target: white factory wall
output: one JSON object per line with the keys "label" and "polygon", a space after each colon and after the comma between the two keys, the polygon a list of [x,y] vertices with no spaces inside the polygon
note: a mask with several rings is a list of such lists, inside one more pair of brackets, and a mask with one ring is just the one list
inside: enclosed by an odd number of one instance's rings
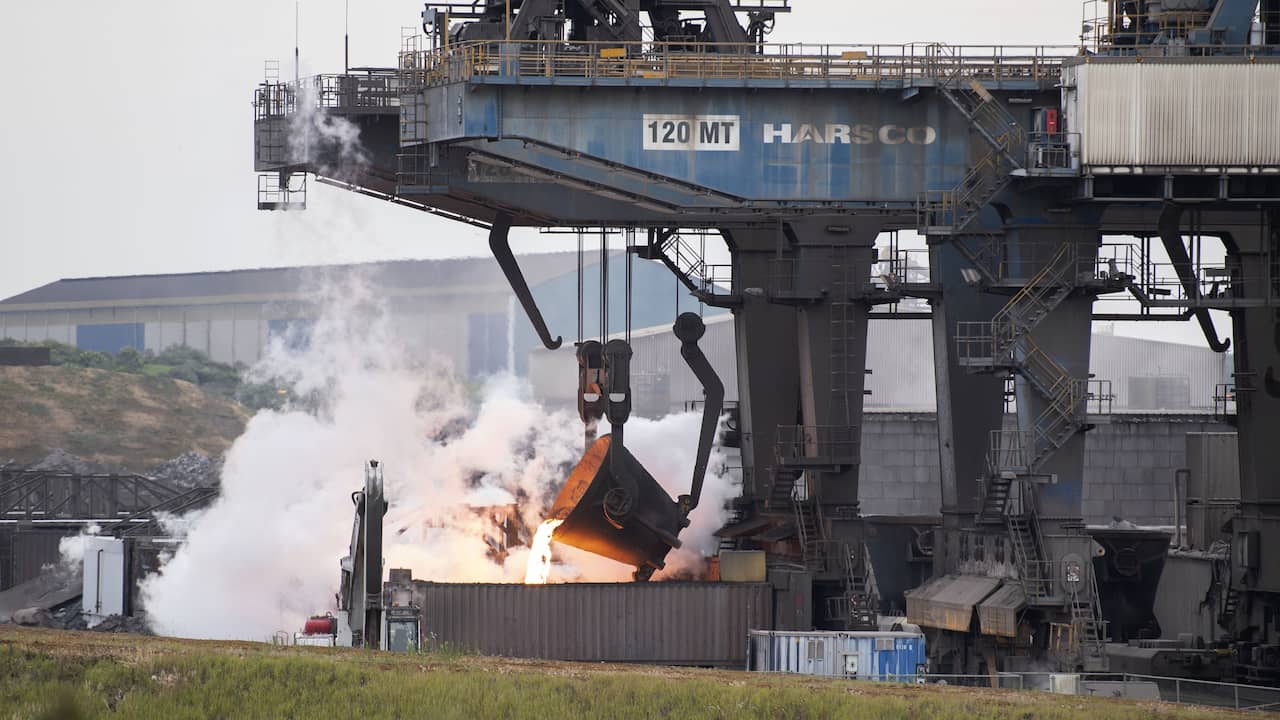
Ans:
{"label": "white factory wall", "polygon": [[[1097,333],[1092,337],[1091,371],[1097,380],[1111,380],[1115,411],[1154,411],[1212,412],[1215,385],[1230,381],[1232,357],[1199,347]],[[931,321],[872,319],[869,324],[867,366],[872,373],[867,379],[866,409],[929,412],[936,409]],[[679,355],[679,342],[666,326],[635,331],[632,336],[634,355],[631,364],[637,407],[664,406],[671,410],[679,409],[688,401],[701,399],[700,386]],[[576,403],[577,366],[572,347],[553,352],[538,348],[530,353],[530,378],[536,398],[551,405],[571,406]],[[707,332],[699,344],[726,386],[726,400],[738,399],[732,317],[721,316],[706,320]],[[666,399],[640,397],[652,384],[651,377],[668,377]],[[1172,396],[1172,402],[1152,403],[1151,397]]]}
{"label": "white factory wall", "polygon": [[[182,344],[207,352],[216,361],[251,364],[261,357],[271,336],[272,321],[310,318],[315,310],[301,303],[243,303],[190,306],[114,308],[0,313],[0,336],[32,341],[49,339],[74,344],[78,325],[134,323],[144,326],[145,348],[155,351]],[[1231,356],[1200,347],[1095,333],[1090,366],[1095,379],[1111,381],[1116,411],[1135,410],[1212,411],[1215,385],[1231,381]],[[869,325],[866,408],[931,412],[936,406],[931,328],[928,320],[872,319]],[[393,336],[413,353],[438,353],[466,374],[472,366],[469,319],[472,315],[503,315],[505,323],[525,321],[504,291],[461,294],[394,297],[388,303]],[[633,331],[633,381],[636,386],[640,407],[676,409],[702,396],[700,386],[679,355],[679,343],[667,325]],[[537,399],[552,405],[573,406],[576,389],[576,363],[571,344],[553,352],[538,348],[529,353],[529,375]],[[726,385],[726,399],[738,399],[733,321],[729,314],[706,318],[707,332],[699,344]],[[509,357],[488,360],[488,366],[508,367]]]}
{"label": "white factory wall", "polygon": [[[315,307],[300,303],[259,302],[145,307],[125,307],[0,313],[0,337],[26,341],[51,340],[76,345],[77,327],[91,325],[142,324],[145,349],[157,352],[175,346],[188,346],[206,353],[217,362],[252,364],[261,358],[270,340],[272,321],[311,320],[315,315]],[[392,336],[411,352],[440,354],[465,374],[469,366],[469,316],[473,314],[502,314],[506,324],[512,311],[508,293],[494,292],[464,294],[392,297],[387,303]],[[504,348],[501,365],[505,367],[508,359]]]}

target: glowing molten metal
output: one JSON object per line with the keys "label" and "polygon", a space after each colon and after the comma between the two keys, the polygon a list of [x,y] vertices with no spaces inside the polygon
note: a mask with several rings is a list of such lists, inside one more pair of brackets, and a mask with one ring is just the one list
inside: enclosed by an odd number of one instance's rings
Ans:
{"label": "glowing molten metal", "polygon": [[564,520],[558,519],[551,519],[543,522],[535,533],[526,571],[525,584],[547,584],[551,569],[551,551],[550,546],[554,532]]}

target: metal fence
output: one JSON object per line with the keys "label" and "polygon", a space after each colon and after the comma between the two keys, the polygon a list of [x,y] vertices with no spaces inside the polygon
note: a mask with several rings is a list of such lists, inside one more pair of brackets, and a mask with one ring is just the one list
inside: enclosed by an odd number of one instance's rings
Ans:
{"label": "metal fence", "polygon": [[394,70],[367,70],[345,74],[324,74],[302,78],[295,82],[267,81],[255,88],[253,104],[256,120],[290,116],[302,109],[312,108],[341,111],[345,113],[398,113],[401,98],[400,75]]}
{"label": "metal fence", "polygon": [[1125,693],[1114,683],[1148,683],[1153,686],[1161,702],[1259,712],[1280,712],[1280,689],[1253,685],[1125,673],[1076,675],[1039,672],[1002,672],[994,674],[919,674],[878,676],[880,681],[901,684],[938,685],[1025,691],[1057,692],[1068,695],[1122,697]]}
{"label": "metal fence", "polygon": [[513,78],[576,78],[670,80],[742,80],[852,81],[876,84],[967,77],[989,82],[1018,81],[1045,83],[1058,80],[1063,59],[1078,54],[1074,46],[948,46],[931,42],[894,45],[750,44],[679,42],[576,42],[519,40],[464,43],[432,50],[412,50],[401,53],[400,68],[406,85],[440,85],[486,76]]}
{"label": "metal fence", "polygon": [[1221,682],[1131,674],[1125,673],[1118,678],[1125,681],[1144,681],[1154,683],[1162,701],[1180,704],[1187,704],[1255,711],[1280,712],[1280,688],[1276,688]]}

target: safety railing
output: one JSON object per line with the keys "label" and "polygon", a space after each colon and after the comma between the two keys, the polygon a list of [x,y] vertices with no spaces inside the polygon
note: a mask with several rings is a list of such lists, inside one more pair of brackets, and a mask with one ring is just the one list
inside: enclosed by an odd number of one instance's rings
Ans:
{"label": "safety railing", "polygon": [[400,82],[398,73],[394,70],[373,70],[361,73],[319,75],[311,79],[318,107],[329,109],[351,110],[396,108],[400,106]]}
{"label": "safety railing", "polygon": [[890,82],[934,81],[953,76],[970,77],[989,82],[1015,81],[1056,82],[1063,59],[1078,54],[1074,46],[978,46],[952,47],[953,52],[940,52],[936,43],[854,45],[669,42],[585,42],[497,40],[456,44],[445,48],[403,52],[400,59],[401,76],[415,84],[430,85],[467,81],[477,76],[503,76],[513,78],[603,78],[737,80],[812,80]]}
{"label": "safety railing", "polygon": [[1173,703],[1225,708],[1244,711],[1280,712],[1280,688],[1202,680],[1124,673],[1119,679],[1128,682],[1138,681],[1154,683],[1161,701]]}
{"label": "safety railing", "polygon": [[989,321],[961,321],[957,323],[956,341],[957,362],[963,366],[990,366],[1013,363],[1008,348],[1015,338],[1010,332],[1010,326]]}
{"label": "safety railing", "polygon": [[1026,159],[1023,165],[1031,171],[1079,170],[1079,160],[1078,151],[1081,146],[1081,137],[1079,133],[1053,133],[1035,132],[1029,134],[1026,145]]}
{"label": "safety railing", "polygon": [[1008,180],[1008,176],[1000,166],[1000,154],[992,152],[974,164],[955,188],[944,190],[929,190],[921,194],[916,202],[920,228],[927,231],[931,228],[963,228],[973,219]]}
{"label": "safety railing", "polygon": [[1113,382],[1109,380],[1090,379],[1086,381],[1086,412],[1091,415],[1108,415],[1112,413],[1115,396],[1113,388]]}
{"label": "safety railing", "polygon": [[[1255,45],[1202,44],[1187,42],[1196,30],[1206,31],[1213,14],[1212,3],[1198,7],[1174,7],[1175,3],[1141,5],[1148,12],[1137,12],[1138,6],[1113,0],[1085,0],[1082,24],[1081,47],[1084,51],[1110,56],[1189,57],[1213,55],[1229,55],[1274,54],[1274,47]],[[1259,9],[1255,18],[1265,30],[1280,27],[1280,11]],[[1204,31],[1203,36],[1207,37],[1211,34]]]}
{"label": "safety railing", "polygon": [[988,475],[999,475],[1003,473],[1025,474],[1031,471],[1035,455],[1036,445],[1034,433],[1027,431],[1015,431],[997,430],[990,433],[989,450],[987,457]]}
{"label": "safety railing", "polygon": [[291,116],[304,107],[348,112],[369,111],[391,111],[400,107],[400,76],[395,70],[370,70],[362,73],[326,74],[303,78],[296,82],[265,82],[255,88],[253,104],[256,120]]}
{"label": "safety railing", "polygon": [[1192,9],[1170,9],[1157,12],[1139,13],[1111,0],[1085,0],[1082,27],[1082,46],[1094,52],[1109,52],[1119,49],[1135,49],[1137,45],[1151,46],[1158,36],[1164,36],[1171,40],[1185,38],[1192,30],[1204,27],[1212,14],[1212,10]]}
{"label": "safety railing", "polygon": [[[1190,290],[1183,282],[1175,265],[1147,241],[1137,243],[1109,242],[1099,245],[1070,246],[1067,256],[1059,260],[1062,277],[1082,285],[1103,286],[1115,291],[1128,290],[1132,293],[1111,292],[1098,297],[1104,308],[1139,302],[1155,307],[1183,308],[1210,305],[1226,307],[1246,303],[1280,306],[1280,274],[1260,264],[1247,272],[1217,259],[1209,260],[1194,252],[1190,272],[1192,279]],[[979,236],[957,238],[956,245],[979,270],[983,281],[992,284],[1022,284],[1042,270],[1061,248],[1059,243],[1023,242],[1014,247],[999,235]],[[940,206],[940,211],[951,212],[950,206]],[[953,192],[947,202],[957,202]]]}
{"label": "safety railing", "polygon": [[307,178],[305,173],[291,173],[283,175],[279,173],[263,173],[258,176],[257,204],[258,210],[306,210]]}
{"label": "safety railing", "polygon": [[701,268],[701,274],[697,279],[704,294],[711,295],[725,295],[732,294],[734,290],[733,273],[733,266],[729,264],[710,264],[702,263]]}
{"label": "safety railing", "polygon": [[1214,406],[1214,417],[1220,419],[1224,419],[1232,417],[1237,414],[1237,390],[1235,384],[1216,384],[1213,398]]}
{"label": "safety railing", "polygon": [[872,269],[872,283],[873,287],[892,288],[900,286],[927,285],[931,282],[932,273],[929,258],[929,249],[898,249],[887,257],[873,264]]}
{"label": "safety railing", "polygon": [[[1253,711],[1280,712],[1280,688],[1243,684],[1129,673],[1098,673],[1070,674],[1043,672],[978,674],[951,674],[918,672],[913,674],[866,673],[857,675],[857,679],[914,685],[929,684],[1022,691],[1053,692],[1058,695],[1115,695],[1119,688],[1109,685],[1096,689],[1090,687],[1090,683],[1150,683],[1155,686],[1160,701],[1177,704]],[[1070,626],[1065,624],[1064,635],[1070,631]]]}

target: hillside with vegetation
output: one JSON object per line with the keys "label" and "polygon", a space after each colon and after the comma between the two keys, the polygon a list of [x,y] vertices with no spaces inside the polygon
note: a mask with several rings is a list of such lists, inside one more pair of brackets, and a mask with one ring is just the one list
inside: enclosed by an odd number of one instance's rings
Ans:
{"label": "hillside with vegetation", "polygon": [[130,718],[226,717],[297,718],[596,718],[813,718],[948,720],[983,718],[994,720],[1075,720],[1082,717],[1126,720],[1240,718],[1240,713],[1097,698],[952,687],[903,685],[726,671],[536,661],[478,657],[454,652],[412,654],[154,638],[94,633],[22,629],[0,626],[0,715],[9,717]]}
{"label": "hillside with vegetation", "polygon": [[212,457],[223,453],[241,433],[254,408],[277,406],[281,400],[275,388],[245,384],[239,368],[212,362],[200,352],[181,347],[160,354],[142,353],[127,348],[115,355],[82,351],[70,346],[49,342],[54,365],[37,367],[0,367],[0,464],[9,460],[23,465],[43,458],[50,450],[59,449],[97,465],[122,470],[140,471],[191,451]]}

